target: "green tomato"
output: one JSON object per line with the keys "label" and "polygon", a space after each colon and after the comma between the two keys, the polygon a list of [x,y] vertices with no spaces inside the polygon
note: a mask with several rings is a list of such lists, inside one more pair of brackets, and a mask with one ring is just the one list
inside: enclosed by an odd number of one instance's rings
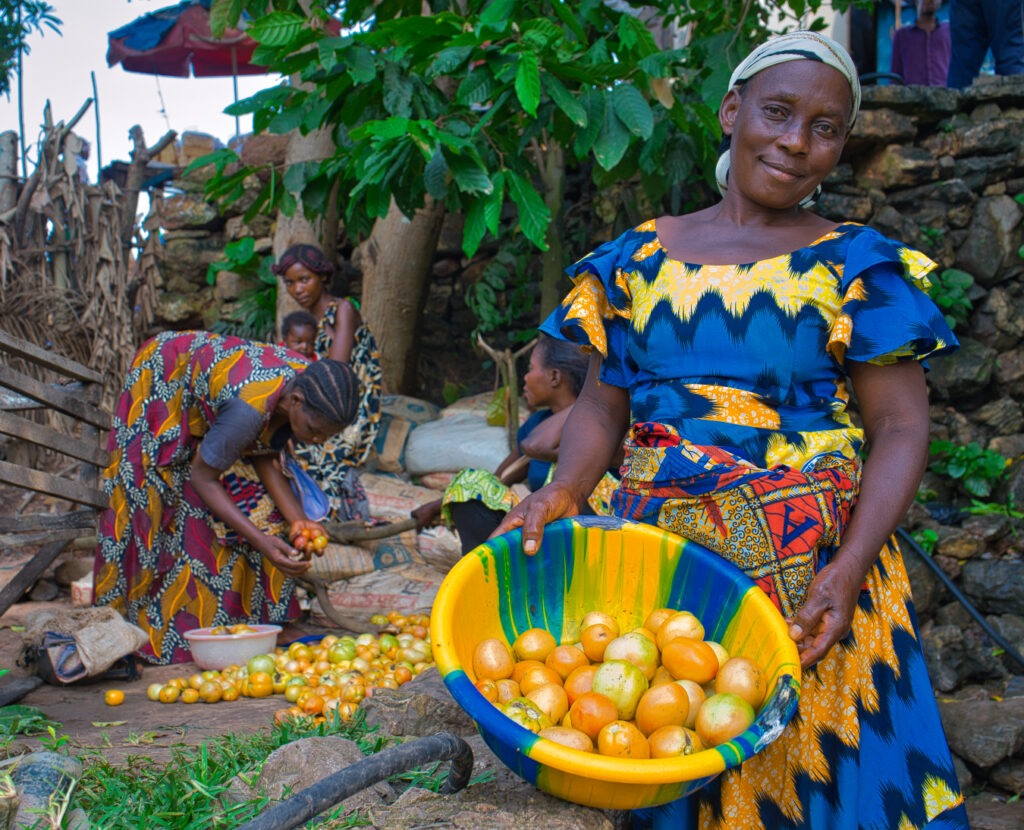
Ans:
{"label": "green tomato", "polygon": [[356,647],[354,641],[339,639],[329,648],[327,656],[328,661],[335,664],[344,661],[352,661],[356,656]]}
{"label": "green tomato", "polygon": [[519,697],[508,702],[502,709],[503,713],[515,722],[534,733],[538,733],[543,729],[553,726],[550,718],[532,701],[527,698]]}
{"label": "green tomato", "polygon": [[249,676],[262,672],[272,675],[276,670],[276,663],[274,655],[270,654],[258,654],[248,660],[247,667]]}

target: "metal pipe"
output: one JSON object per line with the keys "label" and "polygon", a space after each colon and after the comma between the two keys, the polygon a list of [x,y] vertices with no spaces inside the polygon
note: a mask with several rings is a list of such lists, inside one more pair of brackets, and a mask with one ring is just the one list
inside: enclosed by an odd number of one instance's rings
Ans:
{"label": "metal pipe", "polygon": [[256,818],[242,826],[239,830],[289,830],[299,826],[363,789],[398,773],[431,762],[448,760],[452,762],[447,781],[440,791],[444,794],[458,792],[468,784],[474,763],[472,750],[464,740],[450,733],[442,732],[434,735],[414,740],[370,756],[321,780],[312,786],[278,803]]}
{"label": "metal pipe", "polygon": [[929,567],[944,585],[964,607],[972,617],[998,646],[1019,665],[1024,667],[1024,658],[995,630],[942,569],[903,527],[897,528],[896,533],[902,542],[907,543]]}

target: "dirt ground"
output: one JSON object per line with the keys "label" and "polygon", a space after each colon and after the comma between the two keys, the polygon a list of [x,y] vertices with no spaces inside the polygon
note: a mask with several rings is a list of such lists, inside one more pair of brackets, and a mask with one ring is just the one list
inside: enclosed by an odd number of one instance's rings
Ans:
{"label": "dirt ground", "polygon": [[[165,704],[150,701],[146,695],[146,687],[153,682],[165,682],[174,677],[187,677],[198,670],[192,662],[173,666],[143,666],[141,678],[133,682],[98,682],[61,687],[43,684],[17,702],[40,709],[51,719],[62,724],[59,733],[68,736],[68,746],[81,750],[96,749],[111,763],[121,763],[131,755],[143,755],[162,762],[170,758],[172,747],[184,745],[195,746],[212,737],[235,733],[255,733],[269,728],[275,711],[287,705],[280,696],[261,699],[242,698],[234,702],[184,704],[180,702]],[[15,678],[28,676],[30,672],[16,664],[22,652],[22,633],[16,629],[24,625],[27,614],[41,608],[70,608],[70,598],[63,596],[49,603],[29,602],[17,603],[0,618],[0,667],[12,670],[0,682],[0,690]],[[105,705],[104,693],[113,687],[125,692],[125,701],[117,707]],[[330,632],[313,626],[299,624],[302,635],[326,634]],[[19,739],[21,745],[36,750],[44,748],[37,738]]]}

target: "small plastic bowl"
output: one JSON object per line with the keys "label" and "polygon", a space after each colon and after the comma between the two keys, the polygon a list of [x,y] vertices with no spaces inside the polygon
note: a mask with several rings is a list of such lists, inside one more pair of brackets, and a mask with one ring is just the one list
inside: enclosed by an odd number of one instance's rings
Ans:
{"label": "small plastic bowl", "polygon": [[[703,547],[650,526],[604,518],[580,518],[556,522],[546,528],[540,550],[533,558],[522,554],[519,530],[491,540],[458,561],[438,590],[431,616],[431,635],[434,658],[450,693],[475,721],[484,740],[510,769],[543,791],[571,802],[606,809],[631,809],[661,805],[690,794],[767,746],[795,715],[800,685],[799,655],[781,614],[761,590],[735,566]],[[482,639],[497,637],[511,644],[519,633],[534,627],[546,629],[563,644],[577,640],[582,615],[595,609],[613,615],[624,632],[641,626],[647,614],[658,606],[691,611],[703,622],[706,638],[719,642],[733,655],[749,656],[763,671],[770,692],[753,725],[734,740],[685,757],[654,760],[619,759],[574,750],[538,736],[505,716],[476,689],[472,669],[472,651]]]}
{"label": "small plastic bowl", "polygon": [[282,630],[281,626],[269,624],[250,624],[251,631],[236,634],[214,635],[210,627],[194,629],[183,634],[189,644],[194,663],[201,669],[220,670],[231,665],[244,665],[251,657],[265,653],[273,653],[276,646],[277,636]]}

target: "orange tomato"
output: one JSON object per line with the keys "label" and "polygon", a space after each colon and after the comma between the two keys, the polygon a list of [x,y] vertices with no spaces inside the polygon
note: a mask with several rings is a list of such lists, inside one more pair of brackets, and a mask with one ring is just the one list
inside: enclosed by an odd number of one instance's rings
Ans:
{"label": "orange tomato", "polygon": [[200,698],[199,691],[190,687],[181,692],[180,698],[183,703],[190,704],[196,703]]}
{"label": "orange tomato", "polygon": [[675,683],[666,683],[648,689],[641,698],[637,707],[634,718],[635,724],[646,737],[661,727],[671,725],[682,726],[686,720],[689,708],[689,699],[686,691]]}
{"label": "orange tomato", "polygon": [[497,687],[494,680],[487,678],[476,681],[475,686],[480,693],[490,702],[494,703],[497,699]]}
{"label": "orange tomato", "polygon": [[513,651],[517,659],[521,660],[532,659],[544,661],[547,656],[557,645],[554,636],[546,630],[538,628],[532,628],[520,633],[513,643]]}
{"label": "orange tomato", "polygon": [[568,675],[563,684],[569,700],[570,705],[581,695],[586,692],[591,691],[593,678],[597,670],[598,666],[594,665],[580,666]]}
{"label": "orange tomato", "polygon": [[125,696],[123,691],[116,689],[110,689],[104,693],[104,702],[109,706],[117,706],[124,702]]}
{"label": "orange tomato", "polygon": [[517,683],[521,683],[522,679],[526,672],[533,668],[546,665],[543,661],[530,659],[528,660],[519,660],[515,662],[510,678]]}
{"label": "orange tomato", "polygon": [[523,676],[519,684],[521,690],[524,695],[528,695],[531,691],[544,685],[551,683],[562,685],[562,678],[553,670],[544,665],[528,669]]}
{"label": "orange tomato", "polygon": [[202,700],[207,703],[215,703],[221,700],[223,695],[223,690],[219,683],[207,679],[201,686],[199,690],[199,695]]}
{"label": "orange tomato", "polygon": [[669,608],[659,608],[652,611],[645,619],[643,627],[647,629],[656,635],[662,624],[677,613],[677,610]]}
{"label": "orange tomato", "polygon": [[676,679],[689,679],[702,685],[712,680],[718,671],[718,659],[713,649],[702,640],[688,637],[677,637],[663,646],[661,655],[662,663]]}
{"label": "orange tomato", "polygon": [[603,755],[614,757],[642,759],[650,758],[650,747],[647,739],[643,734],[634,724],[627,721],[615,720],[603,727],[598,734],[597,741],[598,752]]}
{"label": "orange tomato", "polygon": [[548,683],[530,691],[524,695],[547,715],[554,724],[560,722],[567,712],[569,707],[568,698],[562,686],[558,683]]}
{"label": "orange tomato", "polygon": [[593,742],[591,738],[581,731],[571,727],[559,726],[552,726],[541,730],[538,735],[568,747],[586,752],[593,752]]}
{"label": "orange tomato", "polygon": [[572,727],[583,732],[593,740],[597,739],[599,733],[604,726],[616,720],[618,716],[617,707],[607,696],[594,692],[586,692],[577,698],[572,704],[569,710],[569,717]]}
{"label": "orange tomato", "polygon": [[582,666],[589,665],[590,661],[582,649],[574,645],[558,645],[546,657],[545,664],[559,675],[563,681],[576,669]]}
{"label": "orange tomato", "polygon": [[273,679],[270,674],[263,672],[257,672],[249,677],[248,682],[249,686],[248,695],[255,698],[262,698],[270,696],[273,692]]}
{"label": "orange tomato", "polygon": [[477,679],[490,679],[495,680],[507,678],[513,674],[514,662],[513,656],[507,645],[501,640],[496,638],[489,638],[478,643],[474,649],[472,657],[472,664],[473,672]]}
{"label": "orange tomato", "polygon": [[508,678],[495,681],[497,692],[496,704],[501,706],[522,695],[519,684],[515,681]]}
{"label": "orange tomato", "polygon": [[761,706],[766,692],[766,684],[760,668],[749,658],[738,656],[729,659],[721,666],[715,680],[715,691],[721,693],[732,693],[740,696],[745,700],[756,710]]}
{"label": "orange tomato", "polygon": [[617,635],[612,628],[602,623],[596,623],[582,630],[580,634],[580,642],[586,656],[593,662],[598,662],[603,659],[605,649],[609,642],[615,639]]}
{"label": "orange tomato", "polygon": [[648,740],[651,752],[651,757],[657,759],[678,757],[692,754],[703,750],[704,746],[699,736],[691,729],[676,725],[669,725],[660,728],[648,736]]}
{"label": "orange tomato", "polygon": [[312,715],[318,715],[322,713],[324,708],[325,702],[323,697],[314,694],[309,696],[302,705],[302,709],[305,714]]}

